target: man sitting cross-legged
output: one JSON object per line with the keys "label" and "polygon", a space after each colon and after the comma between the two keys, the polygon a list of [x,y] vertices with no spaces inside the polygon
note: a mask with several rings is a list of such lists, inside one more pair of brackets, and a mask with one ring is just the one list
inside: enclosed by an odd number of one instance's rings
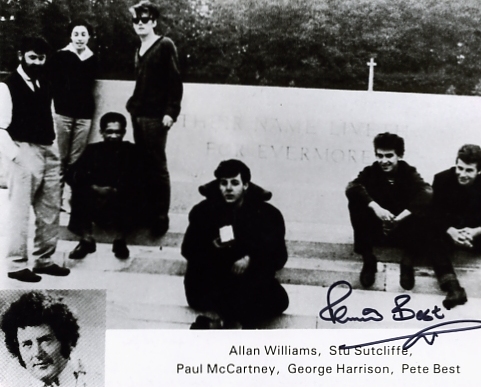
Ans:
{"label": "man sitting cross-legged", "polygon": [[135,145],[123,140],[126,130],[126,118],[120,113],[110,112],[101,117],[100,124],[100,132],[103,138],[102,142],[90,144],[77,162],[71,167],[66,180],[72,187],[71,215],[69,225],[69,230],[79,235],[82,239],[68,257],[72,259],[81,259],[96,250],[96,244],[92,234],[92,222],[102,225],[110,222],[116,230],[117,234],[114,241],[112,250],[117,258],[124,259],[129,257],[129,250],[126,244],[126,236],[137,218],[142,189],[140,185],[142,172],[140,168],[138,151]]}
{"label": "man sitting cross-legged", "polygon": [[220,163],[215,172],[216,180],[198,189],[207,198],[194,207],[189,215],[189,224],[182,245],[182,254],[188,261],[184,284],[188,303],[193,308],[206,312],[210,312],[209,316],[199,316],[191,328],[196,329],[223,328],[254,328],[263,320],[280,315],[288,306],[288,295],[275,277],[275,272],[283,267],[287,259],[287,252],[285,242],[285,227],[283,217],[279,210],[265,202],[271,198],[270,193],[250,182],[250,169],[239,160],[228,160]]}
{"label": "man sitting cross-legged", "polygon": [[419,254],[426,246],[426,234],[422,232],[426,219],[427,210],[432,196],[432,190],[429,184],[425,183],[414,167],[401,160],[404,154],[404,140],[395,134],[383,133],[376,136],[374,140],[374,147],[376,160],[371,166],[367,166],[347,187],[346,194],[349,201],[349,211],[354,233],[354,251],[362,256],[364,262],[360,277],[360,281],[363,287],[371,287],[375,281],[375,274],[377,270],[377,259],[373,252],[373,246],[377,243],[385,243],[397,245],[407,250],[409,254],[404,258],[400,265],[400,285],[407,290],[414,288],[413,254]]}

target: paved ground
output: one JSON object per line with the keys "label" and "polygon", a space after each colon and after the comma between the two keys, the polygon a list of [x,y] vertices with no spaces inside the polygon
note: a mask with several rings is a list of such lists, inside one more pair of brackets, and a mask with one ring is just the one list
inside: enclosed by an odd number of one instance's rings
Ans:
{"label": "paved ground", "polygon": [[[404,307],[414,311],[432,309],[437,305],[442,308],[443,293],[439,290],[431,269],[424,265],[416,268],[416,285],[413,291],[407,292],[399,287],[398,251],[386,250],[382,252],[375,284],[370,290],[361,289],[358,278],[361,262],[351,252],[351,244],[317,243],[289,239],[290,260],[278,277],[289,293],[290,305],[284,316],[266,324],[266,328],[392,328],[399,324],[393,320],[391,311],[395,306],[395,298],[402,293],[407,294],[412,298]],[[59,264],[71,268],[71,274],[63,279],[45,276],[39,284],[26,284],[3,277],[0,282],[0,288],[88,289],[100,288],[108,290],[107,328],[187,329],[195,317],[195,312],[188,308],[183,291],[183,275],[186,261],[180,256],[179,247],[186,216],[173,216],[172,230],[162,240],[151,240],[144,231],[131,239],[131,258],[122,262],[113,256],[108,234],[100,235],[96,253],[89,255],[86,259],[78,261],[68,259],[68,254],[76,245],[75,239],[65,228],[67,217],[62,215],[62,236],[55,259]],[[453,319],[477,318],[481,313],[481,258],[464,255],[457,259],[457,271],[461,282],[468,292],[469,302],[450,311],[442,310],[446,318]],[[383,320],[375,325],[367,323],[333,324],[318,317],[320,310],[326,306],[328,289],[334,282],[343,280],[348,281],[353,289],[352,294],[335,308],[345,305],[349,308],[346,316],[361,317],[363,308],[373,308],[383,315]],[[4,216],[0,221],[0,251],[5,249],[5,231],[7,226]],[[345,295],[349,290],[345,287],[338,287],[331,293],[331,302]],[[6,190],[0,190],[0,211],[5,214]],[[422,327],[426,324],[414,318],[405,324],[415,327]]]}

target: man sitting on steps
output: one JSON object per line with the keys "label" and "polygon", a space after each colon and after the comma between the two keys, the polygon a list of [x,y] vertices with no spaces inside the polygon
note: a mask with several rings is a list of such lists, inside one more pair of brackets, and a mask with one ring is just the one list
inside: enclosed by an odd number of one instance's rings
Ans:
{"label": "man sitting on steps", "polygon": [[275,277],[276,271],[282,268],[287,260],[287,252],[285,242],[285,227],[283,217],[279,210],[265,202],[271,198],[271,193],[266,191],[250,182],[251,175],[248,167],[240,160],[228,160],[220,163],[214,174],[216,180],[198,189],[207,199],[194,206],[189,215],[189,224],[182,245],[182,254],[188,262],[184,281],[187,301],[192,308],[209,313],[209,316],[199,316],[191,329],[228,328],[255,328],[263,320],[280,315],[289,305],[288,295]]}
{"label": "man sitting on steps", "polygon": [[349,183],[346,190],[346,195],[349,201],[349,211],[354,233],[354,251],[362,256],[364,262],[360,277],[360,281],[363,287],[368,288],[374,284],[377,270],[377,259],[373,252],[373,246],[377,243],[385,243],[397,245],[407,250],[409,255],[404,258],[400,264],[400,284],[404,289],[411,290],[414,286],[413,254],[418,254],[422,248],[426,246],[426,234],[422,232],[426,214],[432,195],[432,189],[419,175],[416,169],[401,159],[404,154],[404,139],[395,134],[383,133],[377,135],[374,140],[375,162],[361,171],[357,178]]}
{"label": "man sitting on steps", "polygon": [[433,183],[433,204],[432,208],[433,220],[434,240],[432,241],[433,255],[436,264],[434,267],[441,289],[448,293],[442,304],[448,309],[466,302],[467,298],[465,290],[460,285],[451,262],[452,257],[456,249],[464,249],[481,252],[481,148],[476,145],[468,144],[461,147],[457,155],[455,166],[435,175]]}
{"label": "man sitting on steps", "polygon": [[141,188],[142,174],[139,161],[140,159],[136,145],[123,140],[126,130],[126,119],[121,113],[110,112],[101,117],[100,124],[100,132],[103,138],[102,142],[90,144],[77,162],[72,165],[67,176],[67,181],[72,187],[71,215],[69,225],[69,230],[79,235],[82,239],[68,257],[72,259],[81,259],[96,250],[96,244],[92,234],[92,222],[102,225],[110,222],[116,230],[117,234],[114,240],[112,250],[117,258],[124,259],[128,258],[130,253],[126,243],[126,237],[137,219],[143,189]]}

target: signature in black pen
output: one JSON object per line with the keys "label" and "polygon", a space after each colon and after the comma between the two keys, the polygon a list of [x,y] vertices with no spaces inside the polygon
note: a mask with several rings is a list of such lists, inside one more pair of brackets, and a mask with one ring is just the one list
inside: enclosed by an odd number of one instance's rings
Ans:
{"label": "signature in black pen", "polygon": [[[352,293],[352,287],[349,282],[342,280],[332,284],[328,290],[327,295],[327,306],[320,310],[319,316],[322,320],[341,324],[345,324],[349,322],[367,323],[368,322],[378,322],[384,319],[383,314],[376,309],[367,307],[362,310],[362,317],[348,316],[348,307],[342,304]],[[354,345],[341,345],[338,349],[348,349],[373,345],[400,340],[406,340],[403,345],[403,349],[407,350],[417,343],[420,339],[424,339],[427,344],[432,345],[437,337],[442,334],[481,329],[481,320],[475,320],[468,319],[464,320],[457,320],[447,321],[432,325],[410,335],[400,336]],[[427,321],[440,320],[446,317],[441,313],[442,309],[436,305],[432,308],[421,309],[416,311],[406,306],[412,298],[407,294],[401,294],[394,298],[394,308],[391,309],[392,317],[393,321],[403,321],[414,319],[421,321]],[[339,287],[346,292],[336,299],[332,297],[333,290]]]}
{"label": "signature in black pen", "polygon": [[[350,322],[358,322],[362,323],[371,322],[381,322],[384,318],[383,314],[376,309],[367,307],[362,310],[362,317],[348,316],[348,307],[341,304],[352,294],[352,287],[350,283],[344,280],[333,283],[329,288],[327,294],[327,306],[322,309],[319,313],[319,317],[323,320],[332,322],[334,324],[338,323],[343,324]],[[412,298],[407,294],[402,294],[394,297],[394,307],[391,311],[393,321],[404,321],[414,319],[421,321],[432,321],[435,319],[444,319],[445,315],[441,313],[442,309],[436,305],[432,308],[423,309],[416,311],[406,306]],[[337,299],[332,299],[332,291],[339,287],[346,293]]]}
{"label": "signature in black pen", "polygon": [[[414,334],[394,337],[360,344],[350,345],[344,345],[339,346],[339,349],[350,349],[352,348],[369,346],[394,341],[406,339],[402,347],[405,350],[409,349],[418,342],[422,337],[428,345],[433,345],[435,340],[439,335],[443,334],[466,331],[470,330],[481,329],[481,320],[454,320],[452,321],[448,321],[433,325],[423,329]],[[458,325],[457,328],[439,329],[440,328],[454,325]],[[462,325],[462,327],[458,326]]]}

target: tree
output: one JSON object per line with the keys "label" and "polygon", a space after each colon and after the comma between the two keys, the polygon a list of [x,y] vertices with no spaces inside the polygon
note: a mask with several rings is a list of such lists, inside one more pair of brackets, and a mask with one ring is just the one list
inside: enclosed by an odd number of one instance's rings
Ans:
{"label": "tree", "polygon": [[[234,84],[307,87],[365,90],[367,86],[368,70],[366,63],[373,56],[377,62],[375,82],[375,90],[439,93],[452,92],[468,95],[478,93],[481,76],[481,11],[478,0],[204,0],[152,0],[159,5],[162,15],[158,23],[158,32],[173,38],[178,48],[181,70],[185,82],[229,83]],[[44,33],[55,50],[63,47],[69,40],[66,28],[70,19],[79,16],[86,16],[96,28],[96,34],[91,39],[91,46],[100,58],[103,78],[118,79],[133,79],[134,53],[139,42],[133,30],[128,9],[137,0],[0,0],[0,71],[11,71],[16,64],[15,49],[19,34],[26,31]]]}

